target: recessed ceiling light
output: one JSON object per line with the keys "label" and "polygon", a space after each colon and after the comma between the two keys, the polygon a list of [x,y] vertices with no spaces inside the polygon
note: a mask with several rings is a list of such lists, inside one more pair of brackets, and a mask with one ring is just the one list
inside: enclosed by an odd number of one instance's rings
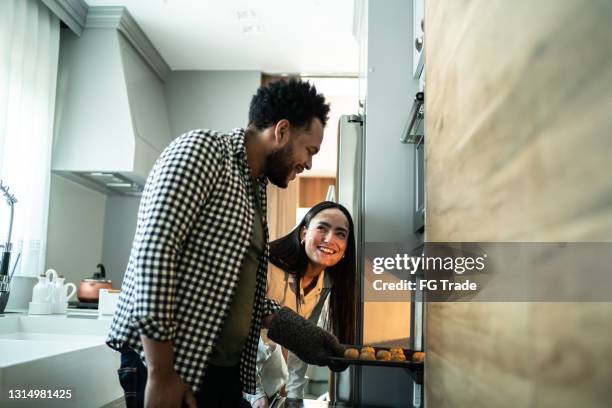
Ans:
{"label": "recessed ceiling light", "polygon": [[132,184],[130,183],[106,183],[106,186],[110,187],[123,188],[127,188],[132,187]]}
{"label": "recessed ceiling light", "polygon": [[263,30],[262,26],[258,25],[245,25],[247,26],[243,26],[243,33],[246,34],[258,34],[262,32]]}
{"label": "recessed ceiling light", "polygon": [[250,21],[254,21],[258,19],[257,18],[255,11],[251,10],[238,10],[237,13],[237,17],[240,22]]}

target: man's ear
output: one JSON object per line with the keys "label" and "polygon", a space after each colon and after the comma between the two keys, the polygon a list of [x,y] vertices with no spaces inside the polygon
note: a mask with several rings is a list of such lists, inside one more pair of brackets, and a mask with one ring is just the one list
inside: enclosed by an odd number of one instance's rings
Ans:
{"label": "man's ear", "polygon": [[290,131],[290,122],[285,119],[281,119],[276,123],[274,134],[275,138],[275,142],[277,145],[281,145],[285,144],[288,140]]}

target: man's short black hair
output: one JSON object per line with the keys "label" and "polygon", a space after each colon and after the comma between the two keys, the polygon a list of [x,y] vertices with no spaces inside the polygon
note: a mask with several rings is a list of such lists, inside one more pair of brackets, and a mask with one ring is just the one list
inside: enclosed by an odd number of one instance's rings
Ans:
{"label": "man's short black hair", "polygon": [[285,119],[289,121],[291,126],[299,128],[310,125],[312,119],[319,118],[324,127],[328,119],[329,105],[325,103],[325,99],[322,94],[318,94],[314,85],[301,80],[291,79],[289,81],[283,80],[274,81],[265,86],[260,87],[257,92],[252,98],[249,111],[249,125],[261,130],[274,125],[280,120]]}

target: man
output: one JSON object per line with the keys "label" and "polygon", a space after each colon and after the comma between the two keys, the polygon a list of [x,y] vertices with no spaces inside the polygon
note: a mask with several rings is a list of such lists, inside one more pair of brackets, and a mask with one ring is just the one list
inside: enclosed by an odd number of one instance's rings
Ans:
{"label": "man", "polygon": [[251,102],[247,130],[237,129],[228,135],[199,130],[189,132],[175,139],[163,152],[149,175],[141,201],[136,232],[118,306],[107,342],[110,347],[121,351],[122,363],[119,375],[128,406],[177,407],[184,403],[191,407],[242,406],[242,391],[254,393],[256,354],[261,325],[269,328],[269,337],[310,363],[325,365],[329,356],[343,352],[336,338],[265,297],[268,254],[268,235],[266,219],[266,180],[284,189],[300,172],[311,167],[313,155],[319,151],[329,108],[315,87],[306,82],[292,80],[275,82],[257,91]]}

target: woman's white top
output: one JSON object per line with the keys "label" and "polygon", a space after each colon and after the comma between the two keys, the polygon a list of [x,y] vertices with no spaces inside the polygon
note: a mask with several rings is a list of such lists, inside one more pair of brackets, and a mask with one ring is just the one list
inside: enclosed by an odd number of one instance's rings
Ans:
{"label": "woman's white top", "polygon": [[[286,368],[282,369],[285,362],[278,350],[280,348],[268,339],[264,329],[258,350],[257,365],[257,374],[256,378],[257,390],[256,394],[247,396],[252,403],[264,395],[270,396],[276,392],[285,384],[285,390],[289,398],[303,398],[305,386],[307,382],[305,376],[308,365],[295,356],[292,352],[288,352]],[[295,281],[294,276],[278,268],[272,266],[268,270],[267,297],[276,301],[283,306],[288,307],[303,317],[312,321],[322,327],[327,328],[328,300],[331,289],[331,281],[324,271],[318,276],[315,287],[306,294],[300,286],[300,302],[296,304]]]}

